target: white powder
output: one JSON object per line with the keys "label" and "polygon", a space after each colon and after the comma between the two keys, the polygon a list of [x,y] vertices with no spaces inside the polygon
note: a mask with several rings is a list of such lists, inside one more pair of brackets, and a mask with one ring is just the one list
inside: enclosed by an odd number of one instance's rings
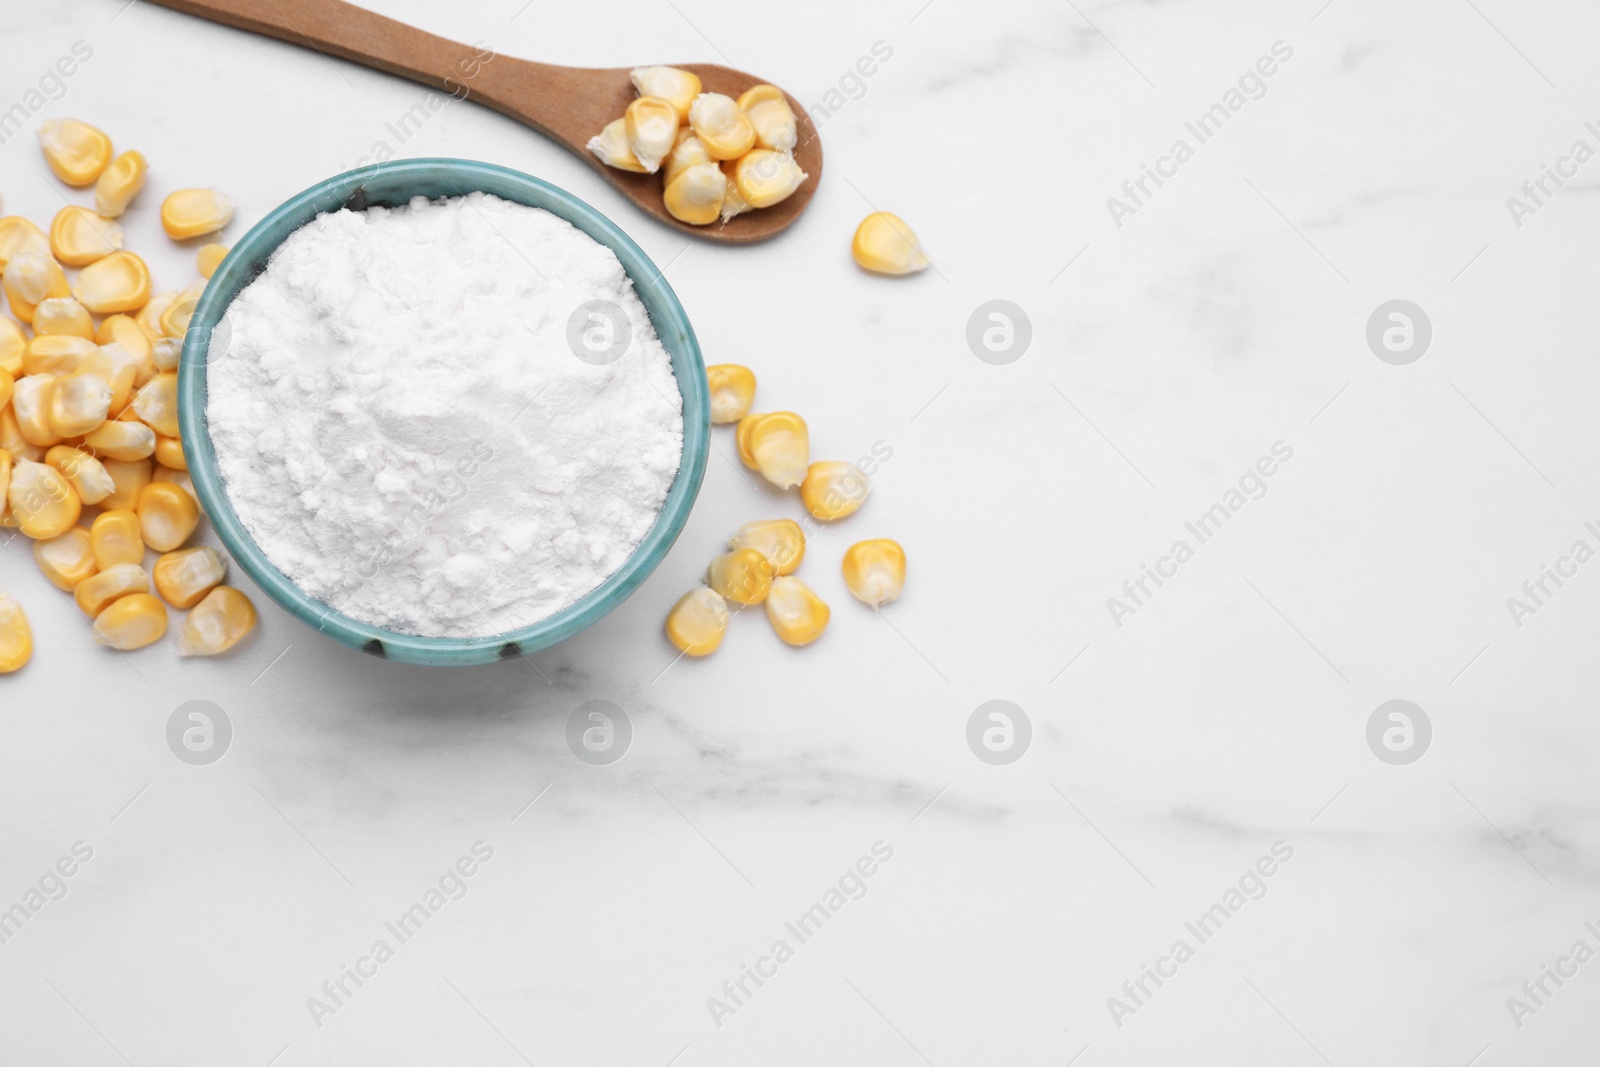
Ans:
{"label": "white powder", "polygon": [[[682,400],[666,352],[615,253],[549,212],[474,193],[464,198],[322,215],[287,238],[260,275],[233,300],[215,341],[228,349],[208,367],[208,425],[230,501],[243,524],[270,560],[307,593],[358,620],[408,634],[447,637],[489,636],[529,625],[575,602],[620,567],[653,523],[679,467],[683,443]],[[599,366],[577,358],[567,339],[573,311],[595,299],[622,309],[632,341],[617,361]]]}

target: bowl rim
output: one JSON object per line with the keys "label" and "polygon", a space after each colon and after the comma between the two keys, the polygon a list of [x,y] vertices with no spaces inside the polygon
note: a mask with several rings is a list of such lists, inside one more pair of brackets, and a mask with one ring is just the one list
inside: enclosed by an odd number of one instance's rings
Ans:
{"label": "bowl rim", "polygon": [[[207,284],[185,333],[178,375],[179,421],[188,474],[212,527],[234,560],[274,602],[303,622],[346,645],[383,658],[424,665],[472,665],[523,656],[555,644],[587,628],[629,597],[659,564],[685,526],[704,476],[709,452],[710,405],[703,358],[688,315],[660,269],[615,222],[575,195],[533,175],[484,161],[442,157],[396,160],[340,173],[300,191],[263,217],[235,244]],[[402,202],[411,198],[383,195],[367,200],[369,186],[380,181],[418,189],[414,194],[440,200],[479,191],[552,212],[615,252],[670,358],[683,405],[683,448],[678,471],[653,524],[619,569],[574,603],[533,624],[505,633],[466,638],[428,637],[401,633],[355,620],[305,593],[270,561],[240,521],[225,490],[208,429],[206,375],[212,334],[238,292],[256,278],[288,235],[326,211]]]}

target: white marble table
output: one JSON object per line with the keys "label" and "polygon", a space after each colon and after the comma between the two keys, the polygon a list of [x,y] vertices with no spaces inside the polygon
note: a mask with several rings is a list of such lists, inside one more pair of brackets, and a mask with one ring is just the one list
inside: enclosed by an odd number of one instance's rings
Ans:
{"label": "white marble table", "polygon": [[[0,950],[0,1062],[8,1064],[1050,1064],[1561,1065],[1588,1062],[1600,1033],[1600,962],[1570,956],[1576,941],[1600,951],[1600,821],[1593,643],[1600,630],[1600,564],[1563,563],[1575,541],[1600,549],[1595,292],[1600,162],[1570,159],[1574,141],[1600,148],[1595,6],[1498,0],[976,4],[955,0],[807,4],[775,14],[710,1],[373,3],[387,13],[503,54],[585,65],[726,57],[826,106],[827,174],[807,219],[780,241],[740,251],[694,243],[635,214],[580,162],[486,109],[452,103],[400,140],[393,125],[424,95],[416,86],[137,2],[76,0],[0,7],[0,110],[16,104],[81,39],[94,53],[0,150],[0,210],[47,217],[61,206],[30,133],[45,116],[80,115],[148,154],[160,184],[219,184],[241,203],[232,238],[289,194],[377,152],[486,158],[552,179],[619,219],[666,269],[712,359],[755,366],[763,402],[805,412],[819,456],[893,448],[866,509],[813,544],[805,573],[835,609],[827,638],[798,654],[746,617],[712,660],[674,663],[659,622],[733,525],[797,507],[748,483],[721,432],[696,512],[667,562],[625,607],[569,644],[492,668],[442,672],[380,663],[322,639],[264,601],[261,630],[236,656],[180,663],[169,646],[125,657],[92,648],[85,625],[11,544],[0,573],[33,614],[39,652],[24,673],[0,681],[0,906],[40,904]],[[937,268],[903,281],[864,277],[848,259],[849,233],[872,204],[914,223]],[[836,563],[846,543],[896,536],[913,561],[907,596],[878,620],[847,597]],[[589,699],[623,707],[634,735],[621,761],[592,767],[567,747],[568,717]],[[222,760],[192,767],[168,750],[168,718],[192,699],[222,707],[234,733]],[[996,366],[968,349],[968,316],[996,298],[1024,308],[1033,336],[1022,358]],[[967,746],[968,718],[991,699],[1023,708],[1032,738],[1021,760],[992,766]],[[1368,718],[1396,698],[1415,702],[1432,726],[1425,756],[1402,766],[1368,747]],[[1392,299],[1422,308],[1432,343],[1380,359],[1366,341],[1369,316]],[[128,217],[130,240],[168,286],[189,280],[189,253],[166,245],[149,198]],[[846,75],[881,40],[893,54],[859,84]]]}

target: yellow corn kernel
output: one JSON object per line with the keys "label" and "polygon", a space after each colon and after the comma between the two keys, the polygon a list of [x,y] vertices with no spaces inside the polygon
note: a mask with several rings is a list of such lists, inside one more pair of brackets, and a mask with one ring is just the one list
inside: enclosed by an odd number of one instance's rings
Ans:
{"label": "yellow corn kernel", "polygon": [[23,355],[29,340],[21,327],[12,319],[0,316],[0,370],[4,370],[14,377],[20,376],[22,372]]}
{"label": "yellow corn kernel", "polygon": [[196,502],[196,506],[200,507],[197,494],[194,488],[192,480],[186,472],[158,465],[154,470],[152,477],[152,482],[175,484],[184,490]]}
{"label": "yellow corn kernel", "polygon": [[0,593],[0,674],[12,673],[25,666],[31,657],[33,645],[31,631],[27,618],[20,604],[12,594]]}
{"label": "yellow corn kernel", "polygon": [[10,371],[4,368],[0,368],[0,409],[7,407],[10,402],[14,389],[15,380]]}
{"label": "yellow corn kernel", "polygon": [[729,613],[725,599],[713,590],[702,585],[681,597],[669,612],[664,629],[672,644],[685,654],[698,657],[708,655],[720,647],[726,631]]}
{"label": "yellow corn kernel", "polygon": [[37,303],[47,298],[71,296],[72,290],[59,264],[48,254],[25,253],[16,256],[9,261],[0,276],[0,285],[6,294],[12,313],[23,322],[31,324]]}
{"label": "yellow corn kernel", "polygon": [[739,192],[738,187],[733,175],[736,169],[737,161],[723,161],[722,166],[725,175],[726,185],[722,211],[722,222],[725,224],[734,217],[752,209]]}
{"label": "yellow corn kernel", "polygon": [[8,494],[10,481],[14,461],[13,454],[5,448],[0,448],[0,516],[10,517]]}
{"label": "yellow corn kernel", "polygon": [[35,310],[33,326],[36,335],[72,336],[92,341],[94,334],[93,318],[84,307],[71,297],[59,298],[49,298],[39,303]]}
{"label": "yellow corn kernel", "polygon": [[146,306],[151,296],[151,276],[145,262],[132,252],[118,251],[85,267],[78,276],[75,293],[80,302],[92,312],[99,314],[136,311]]}
{"label": "yellow corn kernel", "polygon": [[34,558],[40,570],[53,585],[65,592],[72,593],[79,584],[97,572],[88,532],[81,527],[75,526],[62,534],[52,539],[36,541],[33,547]]}
{"label": "yellow corn kernel", "polygon": [[100,175],[96,182],[95,195],[96,210],[101,216],[112,217],[121,215],[132,200],[144,186],[148,169],[145,157],[135,149],[117,155]]}
{"label": "yellow corn kernel", "polygon": [[166,632],[168,619],[166,607],[155,597],[146,593],[134,593],[115,600],[95,617],[93,628],[98,641],[115,649],[127,651],[145,647],[160,639]]}
{"label": "yellow corn kernel", "polygon": [[181,487],[169,483],[153,481],[140,490],[137,506],[141,533],[145,544],[158,552],[168,552],[180,548],[197,526],[200,515],[195,501]]}
{"label": "yellow corn kernel", "polygon": [[673,148],[679,123],[677,110],[671,101],[653,96],[640,96],[630,103],[624,114],[624,127],[629,150],[647,173],[654,173],[659,169],[661,162]]}
{"label": "yellow corn kernel", "polygon": [[222,263],[230,250],[228,246],[217,243],[209,243],[204,245],[197,251],[196,258],[197,270],[203,278],[209,280],[217,269]]}
{"label": "yellow corn kernel", "polygon": [[134,318],[126,314],[113,314],[103,319],[95,333],[95,339],[100,345],[119,344],[140,361],[151,353],[151,339],[138,324]]}
{"label": "yellow corn kernel", "polygon": [[0,217],[0,268],[4,267],[11,259],[22,254],[50,255],[50,245],[47,235],[31,221],[21,216]]}
{"label": "yellow corn kernel", "polygon": [[34,374],[18,379],[13,388],[12,409],[22,436],[28,442],[42,448],[47,448],[60,442],[61,436],[52,429],[49,422],[50,400],[58,378],[47,374]]}
{"label": "yellow corn kernel", "polygon": [[806,478],[809,459],[809,440],[807,426],[803,419],[793,412],[777,412],[759,415],[748,415],[740,421],[736,440],[744,463],[780,488],[787,489],[800,484]]}
{"label": "yellow corn kernel", "polygon": [[173,607],[186,610],[193,607],[225,579],[227,567],[225,558],[214,549],[207,547],[196,547],[165,553],[157,560],[152,573],[154,585],[158,593]]}
{"label": "yellow corn kernel", "polygon": [[61,181],[76,188],[94,183],[110,162],[112,155],[112,142],[106,134],[97,128],[75,119],[66,118],[45,121],[37,132],[43,153],[50,168]]}
{"label": "yellow corn kernel", "polygon": [[630,74],[630,79],[641,97],[647,96],[661,98],[671,103],[676,113],[675,125],[687,123],[691,104],[702,89],[700,78],[691,72],[667,66],[636,67]]}
{"label": "yellow corn kernel", "polygon": [[132,509],[137,506],[140,493],[152,480],[152,464],[147,458],[128,461],[102,457],[102,463],[110,474],[116,487],[112,494],[102,501],[101,506],[108,509]]}
{"label": "yellow corn kernel", "polygon": [[72,335],[40,334],[30,340],[24,353],[22,370],[25,375],[44,375],[55,376],[68,375],[76,372],[96,347],[92,340]]}
{"label": "yellow corn kernel", "polygon": [[709,587],[725,598],[746,605],[758,604],[766,598],[774,572],[774,566],[763,554],[753,548],[738,548],[716,557],[708,568],[705,581]]}
{"label": "yellow corn kernel", "polygon": [[79,376],[94,376],[107,384],[111,394],[109,413],[113,415],[120,414],[128,404],[132,394],[134,380],[139,366],[139,360],[119,342],[97,345],[83,360],[74,373]]}
{"label": "yellow corn kernel", "polygon": [[155,342],[151,347],[151,358],[157,372],[177,370],[180,363],[183,344],[181,339],[169,337],[163,337]]}
{"label": "yellow corn kernel", "polygon": [[121,226],[113,219],[101,216],[83,207],[69,205],[58,212],[53,221],[49,233],[50,246],[55,258],[66,266],[83,267],[123,248],[124,236]]}
{"label": "yellow corn kernel", "polygon": [[768,560],[777,575],[789,575],[797,569],[805,555],[805,536],[799,524],[789,519],[751,521],[739,527],[729,539],[728,544],[732,549],[749,548],[758,552]]}
{"label": "yellow corn kernel", "polygon": [[212,589],[187,617],[180,639],[179,655],[215,655],[229,650],[252,631],[256,625],[257,615],[252,603],[244,593],[234,588],[225,586]]}
{"label": "yellow corn kernel", "polygon": [[150,592],[150,578],[139,563],[123,562],[108,567],[100,566],[99,571],[79,584],[74,591],[74,599],[80,611],[91,619],[96,618],[109,605],[122,597]]}
{"label": "yellow corn kernel", "polygon": [[50,392],[48,415],[51,430],[62,438],[73,438],[88,434],[106,421],[112,397],[111,387],[96,375],[75,375],[58,378]]}
{"label": "yellow corn kernel", "polygon": [[625,118],[619,118],[607,124],[600,133],[587,141],[586,148],[606,165],[614,168],[637,173],[647,172],[645,167],[633,154],[628,145]]}
{"label": "yellow corn kernel", "polygon": [[[37,461],[43,457],[43,448],[32,444],[22,435],[13,406],[0,407],[0,450],[6,453],[14,460],[27,459]],[[0,514],[4,513],[5,507],[0,504]]]}
{"label": "yellow corn kernel", "polygon": [[106,460],[123,462],[142,461],[153,455],[157,444],[157,435],[153,429],[143,423],[118,419],[107,422],[85,436],[84,445]]}
{"label": "yellow corn kernel", "polygon": [[855,597],[876,609],[898,598],[903,591],[906,573],[906,557],[903,549],[897,542],[887,539],[876,539],[854,543],[845,552],[841,566],[844,579]]}
{"label": "yellow corn kernel", "polygon": [[733,98],[717,93],[701,93],[692,102],[689,113],[689,124],[711,158],[716,160],[735,159],[749,151],[755,143],[755,128]]}
{"label": "yellow corn kernel", "polygon": [[756,378],[750,369],[741,365],[723,364],[707,367],[707,375],[710,392],[711,418],[714,424],[727,424],[737,422],[747,414],[753,401],[756,388]]}
{"label": "yellow corn kernel", "polygon": [[45,462],[65,476],[84,505],[95,505],[101,503],[115,488],[110,476],[99,459],[78,448],[58,444],[46,451]]}
{"label": "yellow corn kernel", "polygon": [[664,189],[663,200],[666,209],[674,218],[691,225],[708,225],[719,218],[726,189],[725,177],[716,163],[709,162],[685,168]]}
{"label": "yellow corn kernel", "polygon": [[135,316],[135,320],[151,342],[165,336],[161,328],[160,321],[162,317],[179,296],[179,292],[168,292],[153,296],[141,311]]}
{"label": "yellow corn kernel", "polygon": [[189,324],[208,283],[203,278],[182,290],[169,308],[161,314],[159,324],[163,335],[168,338],[181,339],[187,331]]}
{"label": "yellow corn kernel", "polygon": [[752,208],[766,208],[781,202],[793,193],[807,177],[793,157],[786,153],[765,149],[754,149],[738,159],[735,165],[734,180],[742,199]]}
{"label": "yellow corn kernel", "polygon": [[158,435],[156,448],[154,456],[156,462],[163,467],[186,472],[187,466],[181,439],[162,436]]}
{"label": "yellow corn kernel", "polygon": [[81,513],[81,501],[64,476],[57,470],[45,464],[23,459],[15,462],[7,492],[7,503],[23,534],[36,540],[57,537],[72,527]]}
{"label": "yellow corn kernel", "polygon": [[782,90],[767,83],[747,89],[738,99],[738,105],[748,116],[756,132],[756,142],[759,147],[791,154],[797,143],[798,127],[797,120]]}
{"label": "yellow corn kernel", "polygon": [[133,509],[116,508],[103,511],[89,526],[91,548],[97,568],[103,572],[121,564],[143,564],[146,546],[142,536],[139,516]]}
{"label": "yellow corn kernel", "polygon": [[132,402],[133,409],[140,419],[162,436],[179,437],[177,390],[177,374],[170,372],[159,373],[135,395]]}
{"label": "yellow corn kernel", "polygon": [[821,461],[811,464],[800,487],[801,500],[807,511],[820,520],[831,521],[846,517],[858,510],[871,491],[867,477],[856,465],[843,461]]}
{"label": "yellow corn kernel", "polygon": [[665,186],[669,186],[680,173],[689,167],[712,161],[691,129],[685,127],[677,131],[673,147],[663,163],[662,170]]}
{"label": "yellow corn kernel", "polygon": [[162,203],[160,214],[162,226],[170,237],[179,240],[195,237],[223,229],[232,219],[236,205],[229,197],[214,189],[190,188],[171,193]]}
{"label": "yellow corn kernel", "polygon": [[801,579],[788,576],[774,579],[765,607],[766,613],[773,628],[782,641],[792,646],[805,646],[815,641],[825,630],[832,615],[828,607]]}
{"label": "yellow corn kernel", "polygon": [[902,275],[922,271],[930,265],[914,232],[899,217],[887,212],[874,212],[862,220],[853,236],[851,250],[857,264],[866,270],[893,275]]}

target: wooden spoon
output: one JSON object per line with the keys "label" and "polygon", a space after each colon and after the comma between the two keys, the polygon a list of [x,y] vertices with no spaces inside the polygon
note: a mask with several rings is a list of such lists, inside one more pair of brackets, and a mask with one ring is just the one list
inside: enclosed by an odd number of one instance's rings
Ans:
{"label": "wooden spoon", "polygon": [[[811,200],[822,172],[822,149],[809,114],[792,95],[785,94],[798,122],[799,143],[794,156],[808,177],[796,192],[775,206],[739,214],[725,225],[691,226],[674,219],[663,207],[661,175],[625,172],[602,164],[584,145],[609,122],[622,116],[635,94],[627,67],[603,69],[564,67],[503,56],[441,38],[339,0],[151,0],[162,6],[275,38],[407,78],[460,98],[476,99],[559,142],[587,162],[640,207],[661,222],[701,238],[728,243],[747,243],[766,239],[791,226]],[[764,80],[744,72],[714,64],[672,64],[699,76],[705,90],[735,97]]]}

